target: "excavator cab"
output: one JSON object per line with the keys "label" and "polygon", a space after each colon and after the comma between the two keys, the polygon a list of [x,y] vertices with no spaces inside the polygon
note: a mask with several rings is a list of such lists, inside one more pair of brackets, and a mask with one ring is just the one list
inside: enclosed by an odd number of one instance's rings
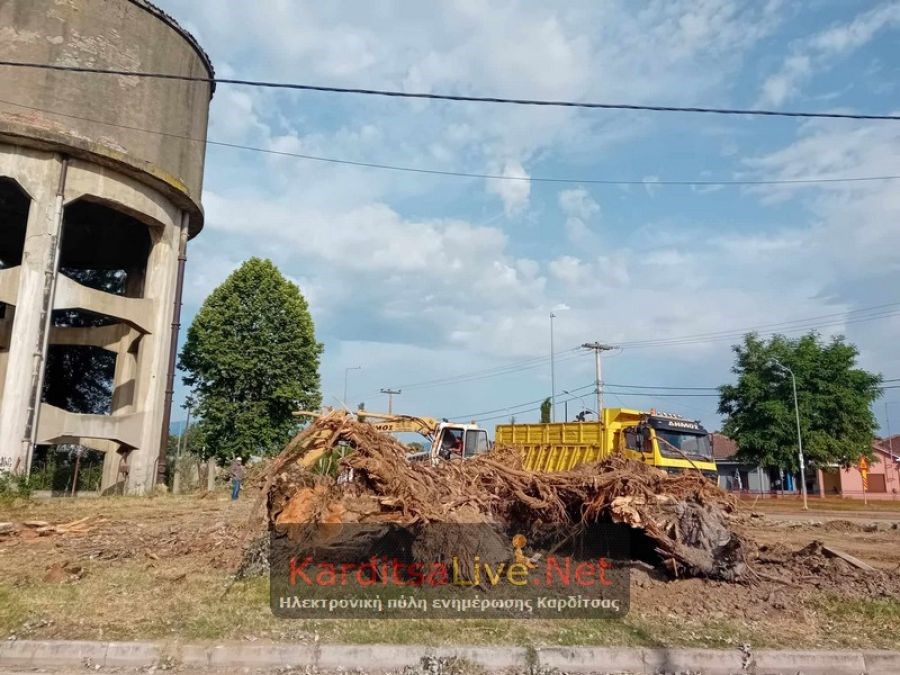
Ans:
{"label": "excavator cab", "polygon": [[486,431],[474,425],[456,425],[443,423],[439,429],[433,447],[436,451],[434,460],[468,459],[484,453],[490,450]]}
{"label": "excavator cab", "polygon": [[486,430],[480,428],[475,424],[461,424],[433,418],[370,412],[362,410],[356,413],[359,420],[369,422],[380,432],[391,434],[413,432],[425,437],[430,442],[430,448],[413,452],[407,455],[409,461],[429,461],[436,463],[442,460],[467,459],[487,452],[490,448]]}

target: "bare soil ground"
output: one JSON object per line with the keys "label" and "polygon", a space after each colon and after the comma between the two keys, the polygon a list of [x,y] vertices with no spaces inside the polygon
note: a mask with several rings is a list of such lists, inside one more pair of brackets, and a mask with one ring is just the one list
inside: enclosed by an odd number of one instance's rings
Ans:
{"label": "bare soil ground", "polygon": [[[441,644],[572,644],[724,647],[747,644],[757,647],[900,648],[900,634],[886,627],[900,625],[900,567],[900,530],[887,517],[872,523],[849,519],[867,519],[867,511],[838,510],[849,517],[830,519],[768,503],[742,506],[739,528],[761,547],[757,566],[767,580],[749,585],[694,579],[669,580],[654,570],[634,569],[630,612],[624,620],[420,621],[290,621],[275,619],[268,608],[268,577],[258,576],[236,581],[233,576],[243,557],[242,546],[264,532],[245,530],[252,499],[245,496],[235,504],[219,493],[208,496],[42,500],[0,508],[0,521],[66,523],[87,517],[87,531],[0,537],[0,638],[130,639],[381,642]],[[866,561],[885,574],[867,575],[838,560],[823,558],[820,553],[794,555],[816,539]]]}

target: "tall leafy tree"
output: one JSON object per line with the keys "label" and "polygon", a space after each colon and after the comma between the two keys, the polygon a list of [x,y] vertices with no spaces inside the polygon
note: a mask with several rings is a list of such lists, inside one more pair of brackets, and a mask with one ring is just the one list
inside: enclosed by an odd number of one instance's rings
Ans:
{"label": "tall leafy tree", "polygon": [[847,466],[857,463],[861,455],[871,458],[871,446],[877,426],[871,405],[880,395],[881,376],[855,367],[859,351],[840,336],[826,343],[814,332],[797,339],[775,336],[765,342],[755,334],[745,336],[743,344],[732,347],[736,357],[732,370],[737,376],[737,384],[720,386],[719,413],[727,416],[722,432],[734,439],[740,448],[739,457],[767,466],[795,470],[799,468],[797,430],[791,376],[779,363],[792,370],[796,379],[804,456],[806,460],[820,466],[835,463]]}
{"label": "tall leafy tree", "polygon": [[194,390],[199,430],[206,453],[223,459],[251,454],[271,454],[278,451],[297,428],[297,420],[291,415],[296,409],[316,409],[321,402],[319,364],[322,346],[315,338],[314,327],[307,304],[298,287],[283,276],[271,261],[251,257],[207,298],[188,331],[186,342],[180,355],[179,367],[187,373],[183,381]]}

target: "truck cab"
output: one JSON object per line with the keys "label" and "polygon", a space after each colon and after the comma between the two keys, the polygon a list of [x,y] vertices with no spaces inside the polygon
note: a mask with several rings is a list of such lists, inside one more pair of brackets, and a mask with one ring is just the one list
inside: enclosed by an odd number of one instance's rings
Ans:
{"label": "truck cab", "polygon": [[612,434],[613,447],[631,457],[673,473],[694,469],[713,479],[717,476],[709,435],[699,422],[686,419],[680,416],[656,411],[645,412],[623,409],[608,409],[603,411],[606,429]]}

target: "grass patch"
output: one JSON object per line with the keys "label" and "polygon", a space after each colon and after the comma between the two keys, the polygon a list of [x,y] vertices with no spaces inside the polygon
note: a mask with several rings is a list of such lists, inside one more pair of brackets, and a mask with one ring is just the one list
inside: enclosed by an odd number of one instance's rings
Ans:
{"label": "grass patch", "polygon": [[[773,591],[789,605],[778,612],[764,610],[768,590],[686,580],[633,590],[630,614],[619,620],[548,619],[506,620],[286,620],[275,618],[270,611],[267,576],[231,582],[240,556],[239,539],[232,535],[247,522],[251,504],[248,498],[233,504],[225,493],[207,496],[36,500],[0,509],[0,520],[19,522],[30,519],[65,522],[92,515],[108,519],[88,535],[45,537],[27,542],[13,539],[0,543],[0,640],[12,634],[21,638],[60,639],[257,640],[261,642],[321,642],[363,644],[570,646],[576,645],[734,648],[745,643],[757,648],[900,648],[900,635],[884,627],[900,625],[900,602],[874,598],[848,599],[805,588],[801,594],[779,586]],[[43,580],[49,564],[67,562],[86,568],[84,576],[75,582],[51,583]],[[877,546],[894,546],[894,541],[878,533]],[[706,593],[713,602],[682,602],[699,596]]]}

